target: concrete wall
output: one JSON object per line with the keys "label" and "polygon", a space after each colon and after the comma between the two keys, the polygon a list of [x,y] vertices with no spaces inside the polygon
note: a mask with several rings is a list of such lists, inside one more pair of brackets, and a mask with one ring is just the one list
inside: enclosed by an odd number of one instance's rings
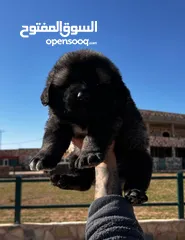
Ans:
{"label": "concrete wall", "polygon": [[[66,223],[62,223],[36,224],[8,225],[0,225],[0,240],[80,240],[84,239],[85,222],[68,222]],[[168,220],[170,221],[162,220],[157,220],[155,221],[140,221],[141,226],[145,233],[145,240],[185,240],[185,220]]]}

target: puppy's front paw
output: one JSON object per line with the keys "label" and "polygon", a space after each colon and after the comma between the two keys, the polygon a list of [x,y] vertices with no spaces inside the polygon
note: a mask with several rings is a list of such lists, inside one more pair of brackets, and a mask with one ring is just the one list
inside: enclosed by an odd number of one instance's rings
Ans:
{"label": "puppy's front paw", "polygon": [[41,152],[43,153],[39,153],[33,158],[32,158],[29,164],[30,170],[35,171],[37,171],[47,169],[51,169],[55,167],[58,162],[56,160],[51,154],[45,153]]}
{"label": "puppy's front paw", "polygon": [[91,183],[88,179],[84,179],[82,176],[78,176],[62,175],[52,175],[50,178],[52,184],[57,187],[64,190],[70,190],[83,191],[87,191],[91,187]]}
{"label": "puppy's front paw", "polygon": [[50,176],[50,180],[53,185],[58,187],[62,189],[70,189],[69,183],[68,182],[66,178],[67,175],[60,175],[54,174]]}
{"label": "puppy's front paw", "polygon": [[89,168],[97,166],[97,165],[103,161],[103,154],[99,152],[86,152],[82,151],[80,155],[74,162],[74,168],[80,169],[85,168]]}
{"label": "puppy's front paw", "polygon": [[129,191],[125,194],[125,197],[132,205],[141,204],[148,201],[148,198],[145,193],[137,189],[133,189]]}

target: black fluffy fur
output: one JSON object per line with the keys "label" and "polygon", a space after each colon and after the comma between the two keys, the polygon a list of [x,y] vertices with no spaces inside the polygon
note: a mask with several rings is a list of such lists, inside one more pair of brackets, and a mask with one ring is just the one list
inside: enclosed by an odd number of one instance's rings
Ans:
{"label": "black fluffy fur", "polygon": [[[50,169],[55,168],[68,148],[70,144],[72,137],[80,137],[84,138],[81,151],[76,148],[68,157],[71,168],[71,174],[61,175],[51,175],[51,181],[60,188],[85,191],[89,189],[94,181],[95,176],[93,167],[103,161],[109,145],[115,140],[115,151],[120,179],[124,182],[124,191],[129,200],[133,203],[139,203],[147,201],[146,192],[149,186],[152,172],[152,159],[147,150],[149,145],[147,132],[141,115],[134,102],[128,89],[122,80],[121,74],[114,64],[107,58],[100,53],[90,50],[78,50],[63,55],[57,62],[49,74],[45,88],[41,96],[42,105],[49,105],[49,118],[47,122],[41,149],[35,157],[31,160],[30,166],[32,170]],[[78,126],[82,131],[74,132],[74,126]],[[132,196],[136,196],[133,201]]]}

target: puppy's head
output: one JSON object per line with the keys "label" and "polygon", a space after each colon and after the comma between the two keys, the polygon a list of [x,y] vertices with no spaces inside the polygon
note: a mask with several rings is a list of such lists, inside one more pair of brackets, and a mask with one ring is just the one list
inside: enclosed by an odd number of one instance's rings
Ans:
{"label": "puppy's head", "polygon": [[126,101],[129,93],[128,90],[123,83],[119,71],[111,61],[100,53],[90,50],[79,50],[74,52],[70,52],[62,56],[54,66],[48,77],[46,87],[41,96],[42,105],[49,105],[60,117],[72,119],[83,118],[84,120],[89,117],[102,116],[108,115],[115,111],[118,98],[122,97],[122,101]]}

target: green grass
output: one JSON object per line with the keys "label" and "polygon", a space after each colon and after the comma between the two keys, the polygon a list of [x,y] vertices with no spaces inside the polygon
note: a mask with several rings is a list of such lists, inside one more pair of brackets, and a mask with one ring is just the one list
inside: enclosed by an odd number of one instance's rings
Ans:
{"label": "green grass", "polygon": [[[23,183],[22,188],[22,205],[36,205],[63,204],[90,203],[93,201],[94,191],[93,187],[88,192],[69,191],[61,190],[57,188],[52,186],[48,181],[44,183]],[[22,210],[22,222],[51,222],[74,221],[81,221],[86,220],[88,208],[77,208],[75,209],[42,209]],[[177,202],[177,197],[176,193],[177,191],[177,185],[176,180],[152,180],[149,190],[148,189],[149,202]],[[138,219],[170,219],[178,217],[177,212],[177,207],[159,207],[135,207],[135,213]],[[14,199],[15,183],[0,183],[0,205],[14,205]],[[13,223],[14,214],[14,210],[0,210],[0,223]],[[165,175],[170,175],[168,174],[162,174]]]}

